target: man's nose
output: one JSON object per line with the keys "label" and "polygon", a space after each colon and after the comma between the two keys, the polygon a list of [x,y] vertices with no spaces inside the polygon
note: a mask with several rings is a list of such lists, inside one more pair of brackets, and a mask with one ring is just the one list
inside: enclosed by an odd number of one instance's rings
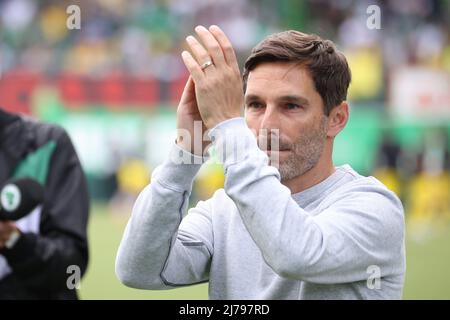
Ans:
{"label": "man's nose", "polygon": [[281,127],[280,118],[280,116],[276,108],[272,106],[266,106],[265,112],[264,112],[262,120],[260,124],[260,129],[265,129],[269,131],[273,129],[277,129],[278,131]]}
{"label": "man's nose", "polygon": [[276,108],[270,106],[266,106],[264,114],[263,113],[258,136],[259,147],[265,150],[269,150],[273,147],[277,148],[278,144],[281,125],[281,118],[279,113]]}

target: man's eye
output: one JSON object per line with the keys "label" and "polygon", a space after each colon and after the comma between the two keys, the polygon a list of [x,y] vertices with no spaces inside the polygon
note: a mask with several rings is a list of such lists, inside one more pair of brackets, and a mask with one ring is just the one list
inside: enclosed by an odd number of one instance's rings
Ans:
{"label": "man's eye", "polygon": [[292,103],[288,103],[287,102],[286,107],[288,110],[293,110],[300,109],[301,107],[300,105]]}
{"label": "man's eye", "polygon": [[264,106],[260,103],[256,102],[252,102],[248,104],[247,105],[248,108],[253,108],[258,109],[263,107]]}

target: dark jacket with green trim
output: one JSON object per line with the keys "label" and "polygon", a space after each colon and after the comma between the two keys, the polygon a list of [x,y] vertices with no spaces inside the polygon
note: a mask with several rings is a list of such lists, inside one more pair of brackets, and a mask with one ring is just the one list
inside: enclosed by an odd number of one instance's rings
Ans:
{"label": "dark jacket with green trim", "polygon": [[18,241],[13,248],[0,250],[0,254],[4,256],[12,271],[9,275],[0,280],[0,299],[77,299],[77,294],[71,285],[67,285],[72,265],[78,266],[82,276],[86,270],[88,261],[88,248],[86,232],[89,208],[89,200],[86,180],[79,161],[70,139],[64,129],[54,125],[45,124],[27,119],[0,110],[0,187],[15,173],[25,159],[50,142],[54,141],[54,148],[49,160],[44,179],[44,202],[42,206],[39,229],[39,234],[23,232]]}

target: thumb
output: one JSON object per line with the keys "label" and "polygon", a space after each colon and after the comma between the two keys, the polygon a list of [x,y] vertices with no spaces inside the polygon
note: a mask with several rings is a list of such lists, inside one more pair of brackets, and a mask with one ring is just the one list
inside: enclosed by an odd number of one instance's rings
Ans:
{"label": "thumb", "polygon": [[195,85],[191,75],[189,76],[182,93],[181,99],[181,103],[185,103],[190,101],[193,99],[195,99]]}

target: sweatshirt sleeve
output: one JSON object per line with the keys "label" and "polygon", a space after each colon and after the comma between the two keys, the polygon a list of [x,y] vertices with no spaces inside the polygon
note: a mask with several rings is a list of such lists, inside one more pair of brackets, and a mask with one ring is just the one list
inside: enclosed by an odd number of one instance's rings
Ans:
{"label": "sweatshirt sleeve", "polygon": [[188,204],[194,178],[201,166],[203,158],[190,154],[174,144],[167,160],[154,170],[150,183],[140,194],[133,208],[131,217],[126,227],[116,258],[116,274],[121,282],[130,287],[144,289],[167,289],[207,281],[209,276],[209,266],[212,253],[212,230],[209,207],[207,202],[200,202],[185,215]]}
{"label": "sweatshirt sleeve", "polygon": [[381,276],[401,271],[397,265],[403,249],[403,209],[398,199],[386,189],[375,184],[371,187],[355,185],[342,192],[342,196],[336,201],[317,215],[311,215],[293,200],[289,189],[281,184],[278,169],[268,165],[268,156],[258,148],[256,138],[247,126],[243,118],[233,118],[219,124],[210,131],[210,137],[225,168],[225,192],[234,202],[249,233],[261,251],[266,263],[278,274],[283,277],[324,284],[333,284],[367,280],[371,266],[379,267]]}

